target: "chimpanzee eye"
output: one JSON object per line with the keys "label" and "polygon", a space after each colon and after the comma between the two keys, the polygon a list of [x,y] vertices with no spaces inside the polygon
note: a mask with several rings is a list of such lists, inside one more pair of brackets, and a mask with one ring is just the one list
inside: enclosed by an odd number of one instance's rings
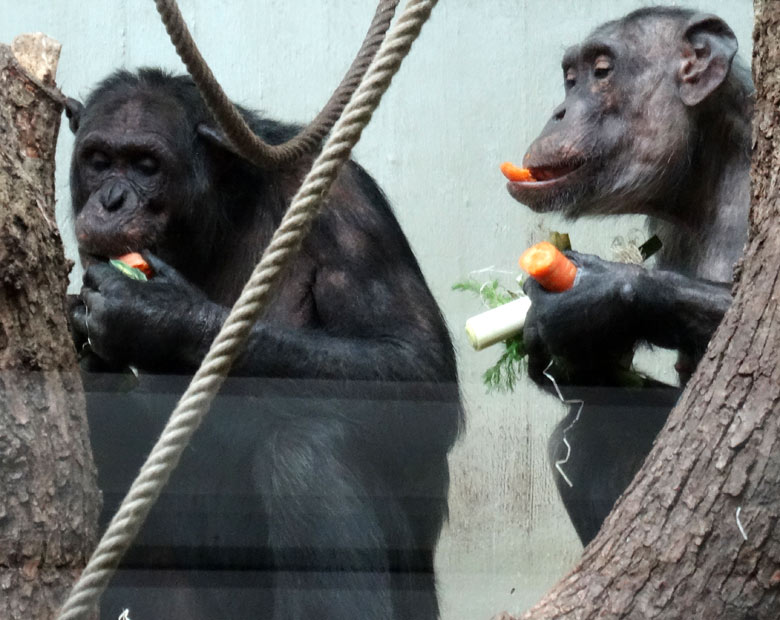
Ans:
{"label": "chimpanzee eye", "polygon": [[156,158],[150,156],[146,156],[139,159],[135,162],[134,166],[138,171],[147,176],[151,176],[157,173],[160,167],[159,162]]}
{"label": "chimpanzee eye", "polygon": [[87,158],[87,163],[90,168],[97,172],[102,172],[109,168],[111,164],[110,158],[106,154],[101,151],[92,151]]}
{"label": "chimpanzee eye", "polygon": [[572,68],[570,68],[565,71],[565,87],[568,89],[576,85],[576,71]]}
{"label": "chimpanzee eye", "polygon": [[597,58],[594,64],[594,76],[598,79],[603,79],[607,77],[610,73],[612,69],[612,64],[611,59],[605,56],[601,56]]}

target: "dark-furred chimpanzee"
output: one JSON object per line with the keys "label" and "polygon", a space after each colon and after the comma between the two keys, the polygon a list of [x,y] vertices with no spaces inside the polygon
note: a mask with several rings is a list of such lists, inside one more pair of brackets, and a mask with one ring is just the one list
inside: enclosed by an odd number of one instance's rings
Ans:
{"label": "dark-furred chimpanzee", "polygon": [[[508,183],[509,194],[537,212],[559,212],[571,219],[587,215],[648,214],[650,230],[664,243],[654,270],[606,261],[594,256],[570,253],[580,272],[572,290],[549,294],[530,279],[525,288],[533,303],[524,332],[531,374],[540,385],[551,387],[542,373],[551,358],[566,360],[568,382],[580,385],[614,385],[616,369],[640,341],[679,351],[678,371],[684,382],[704,352],[710,338],[729,305],[732,271],[746,240],[749,197],[749,165],[753,87],[748,70],[735,60],[737,41],[731,29],[718,17],[678,8],[657,7],[642,9],[598,27],[585,41],[567,50],[562,61],[566,97],[523,158],[536,181]],[[587,397],[581,417],[573,425],[575,410],[559,424],[550,442],[552,462],[565,458],[564,430],[572,450],[565,469],[574,486],[570,487],[556,472],[559,491],[582,542],[588,543],[645,458],[669,411],[654,416],[625,404],[601,410],[589,407]],[[576,390],[569,388],[565,395],[577,396]]]}
{"label": "dark-furred chimpanzee", "polygon": [[[237,376],[328,380],[333,389],[309,401],[301,391],[275,411],[272,403],[226,430],[228,415],[216,410],[206,422],[225,436],[223,453],[210,453],[201,428],[191,453],[205,461],[195,494],[225,484],[250,504],[245,513],[263,517],[240,525],[253,531],[241,535],[256,542],[257,553],[238,562],[224,561],[216,548],[227,545],[236,527],[229,515],[207,531],[197,531],[197,552],[186,555],[183,543],[170,542],[172,557],[130,552],[130,569],[228,570],[223,593],[213,582],[194,594],[197,603],[184,610],[173,590],[122,602],[136,617],[209,618],[435,619],[438,613],[433,574],[433,549],[447,511],[448,467],[446,457],[460,425],[454,356],[447,328],[382,190],[356,162],[349,162],[342,170],[269,309],[255,327],[232,372]],[[78,248],[86,270],[80,304],[73,309],[73,326],[100,358],[154,373],[191,373],[201,361],[311,163],[311,154],[282,169],[258,169],[236,156],[222,138],[191,79],[144,68],[136,73],[118,71],[99,84],[82,106],[70,101],[71,126],[77,134],[71,169],[71,188]],[[451,397],[443,408],[410,401],[401,412],[383,405],[370,386],[393,385],[444,386]],[[143,249],[156,274],[147,283],[132,280],[108,265],[105,258]],[[149,521],[177,538],[200,513],[230,511],[217,500],[182,512],[179,524],[153,512]],[[288,140],[299,130],[241,110],[254,132],[272,145]],[[245,595],[255,586],[244,577],[249,570],[274,574],[272,607]],[[210,478],[232,460],[238,464],[225,481]],[[185,501],[174,480],[168,492]]]}

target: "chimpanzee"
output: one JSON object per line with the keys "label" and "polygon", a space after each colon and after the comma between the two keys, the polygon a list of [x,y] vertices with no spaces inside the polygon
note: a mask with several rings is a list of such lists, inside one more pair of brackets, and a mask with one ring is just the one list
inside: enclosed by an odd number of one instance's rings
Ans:
{"label": "chimpanzee", "polygon": [[[233,376],[301,379],[281,398],[267,382],[256,383],[265,398],[258,410],[246,411],[258,394],[229,401],[242,411],[213,411],[181,466],[197,473],[172,479],[168,507],[192,500],[194,509],[181,509],[179,524],[159,510],[146,523],[182,541],[190,527],[196,540],[130,554],[125,566],[134,570],[169,569],[222,573],[226,588],[207,582],[186,612],[174,592],[148,590],[141,599],[117,601],[139,617],[198,618],[436,618],[438,613],[433,572],[433,549],[447,512],[448,451],[456,438],[461,420],[454,355],[448,330],[385,196],[365,170],[351,160],[340,174],[264,318],[257,323],[233,370]],[[99,84],[83,105],[70,101],[71,128],[77,133],[71,168],[71,191],[79,253],[86,270],[80,303],[73,310],[74,329],[100,358],[151,373],[191,373],[198,365],[274,231],[313,158],[310,154],[283,168],[259,169],[238,157],[218,130],[191,79],[152,68],[134,72],[118,71]],[[143,250],[155,273],[148,282],[132,280],[107,264],[106,258]],[[300,130],[241,109],[252,130],[270,144],[283,143]],[[207,491],[222,486],[244,502],[236,511],[249,516],[237,526],[229,514],[212,525],[196,522],[232,511]],[[272,605],[248,594],[262,583],[269,570],[274,576]],[[128,442],[145,420],[128,410],[119,420]],[[242,553],[240,540],[252,540],[251,554]],[[233,560],[220,554],[231,546]],[[430,396],[440,388],[446,397]]]}
{"label": "chimpanzee", "polygon": [[[587,215],[644,214],[663,245],[654,270],[571,252],[580,272],[573,288],[565,293],[548,293],[530,279],[525,288],[533,303],[524,332],[531,376],[542,386],[551,387],[543,372],[551,359],[562,360],[567,371],[564,383],[595,386],[615,385],[624,361],[640,341],[679,351],[678,371],[684,383],[695,366],[730,303],[730,280],[748,233],[749,169],[753,88],[749,72],[735,57],[738,43],[731,29],[718,17],[679,8],[657,7],[642,9],[598,27],[585,41],[567,50],[562,61],[566,97],[523,158],[535,181],[508,183],[509,194],[538,213],[557,212],[572,220]],[[552,462],[564,459],[568,450],[562,441],[564,432],[572,450],[564,469],[573,484],[572,488],[556,473],[557,486],[582,543],[589,542],[643,461],[668,414],[668,408],[655,415],[650,407],[633,407],[643,399],[633,391],[625,392],[622,406],[610,395],[613,404],[599,408],[599,390],[586,390],[584,408],[578,420],[574,409],[558,426],[549,442]],[[569,388],[565,396],[577,397],[576,390]]]}

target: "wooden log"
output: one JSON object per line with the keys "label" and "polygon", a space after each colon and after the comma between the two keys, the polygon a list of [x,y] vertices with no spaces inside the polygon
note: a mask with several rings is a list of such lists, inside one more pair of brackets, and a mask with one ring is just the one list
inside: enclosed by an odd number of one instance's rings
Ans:
{"label": "wooden log", "polygon": [[53,618],[95,544],[99,503],[96,474],[89,446],[84,396],[78,372],[76,356],[66,321],[65,298],[69,267],[54,219],[54,153],[62,108],[53,85],[60,45],[40,34],[18,39],[13,48],[20,51],[18,60],[9,46],[0,44],[0,490],[0,617],[4,620],[42,620]]}

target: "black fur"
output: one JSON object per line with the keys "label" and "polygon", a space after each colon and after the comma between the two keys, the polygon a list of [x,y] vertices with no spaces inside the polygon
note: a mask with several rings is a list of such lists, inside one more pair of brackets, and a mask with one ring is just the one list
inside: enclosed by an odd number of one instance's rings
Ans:
{"label": "black fur", "polygon": [[[598,27],[583,43],[567,50],[563,63],[566,96],[526,155],[524,163],[542,183],[510,183],[508,189],[515,198],[539,212],[561,211],[567,218],[638,213],[649,215],[650,228],[664,243],[654,271],[574,253],[570,255],[579,268],[576,284],[564,293],[548,293],[531,280],[525,288],[533,301],[524,332],[531,376],[548,390],[551,382],[542,373],[553,357],[567,370],[558,380],[582,386],[620,386],[638,342],[679,350],[681,380],[686,381],[730,303],[730,276],[746,239],[749,201],[748,178],[753,88],[747,71],[735,57],[738,42],[729,27],[719,18],[673,7],[645,8]],[[564,435],[572,447],[565,469],[574,486],[570,487],[556,470],[556,483],[582,543],[589,542],[641,464],[669,411],[669,395],[661,393],[654,402],[625,390],[603,389],[584,389],[585,410],[578,420],[574,411],[558,425],[549,445],[553,463],[567,457]],[[566,397],[580,397],[578,389],[566,388]]]}
{"label": "black fur", "polygon": [[[438,614],[433,573],[433,549],[446,514],[448,475],[446,456],[461,426],[454,356],[447,329],[410,248],[381,189],[356,162],[346,164],[263,319],[256,324],[232,375],[296,379],[292,395],[268,398],[269,383],[248,383],[264,390],[218,401],[129,557],[107,601],[112,615],[124,604],[140,617],[192,618],[436,618]],[[102,361],[157,373],[190,373],[199,363],[272,235],[311,162],[309,157],[284,170],[257,170],[236,156],[214,125],[191,80],[144,68],[136,73],[116,72],[97,87],[73,122],[77,132],[70,178],[77,235],[86,270],[82,301],[71,317],[76,330]],[[175,389],[142,375],[142,384],[153,387],[116,398],[111,408],[139,419],[129,443],[150,442]],[[116,469],[116,446],[109,447],[112,424],[106,403],[96,409],[94,397],[90,409],[102,481]],[[105,264],[103,257],[144,249],[157,274],[148,282],[132,281]],[[287,140],[299,130],[242,110],[252,129],[271,144]],[[163,578],[166,567],[189,579],[156,595],[149,587]],[[144,452],[140,447],[120,461],[122,469]]]}

